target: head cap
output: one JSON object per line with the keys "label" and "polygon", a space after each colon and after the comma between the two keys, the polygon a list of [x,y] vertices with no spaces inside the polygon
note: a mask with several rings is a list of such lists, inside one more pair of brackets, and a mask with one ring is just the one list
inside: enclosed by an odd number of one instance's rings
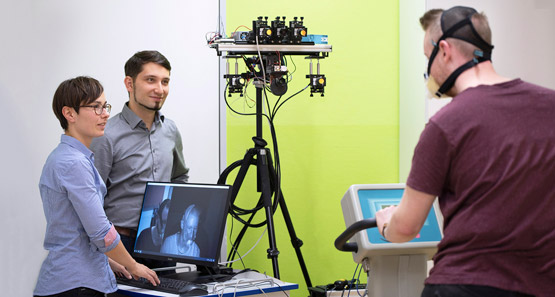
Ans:
{"label": "head cap", "polygon": [[452,88],[456,80],[460,74],[468,69],[473,67],[478,64],[485,61],[491,60],[491,52],[493,47],[481,37],[472,24],[472,16],[478,12],[474,9],[469,7],[456,6],[447,10],[443,11],[440,21],[443,34],[434,44],[434,48],[429,58],[426,76],[430,76],[431,67],[434,60],[439,51],[439,43],[447,38],[456,38],[472,44],[479,48],[474,51],[474,58],[462,65],[449,75],[449,76],[439,88],[435,94],[438,97],[440,97]]}
{"label": "head cap", "polygon": [[471,21],[471,16],[477,13],[477,12],[474,8],[461,6],[456,6],[444,11],[441,16],[441,27],[443,34],[441,40],[449,37],[459,39],[470,43],[476,46],[486,53],[490,55],[493,48],[494,47],[484,40],[475,29]]}

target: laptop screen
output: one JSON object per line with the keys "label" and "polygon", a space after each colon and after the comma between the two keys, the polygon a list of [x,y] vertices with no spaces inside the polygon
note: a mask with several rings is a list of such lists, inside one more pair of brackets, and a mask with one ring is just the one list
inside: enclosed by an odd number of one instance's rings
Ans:
{"label": "laptop screen", "polygon": [[228,211],[231,187],[227,185],[197,184],[186,184],[155,182],[148,182],[145,189],[144,199],[139,221],[138,232],[134,247],[134,256],[144,258],[179,262],[213,267],[217,265]]}

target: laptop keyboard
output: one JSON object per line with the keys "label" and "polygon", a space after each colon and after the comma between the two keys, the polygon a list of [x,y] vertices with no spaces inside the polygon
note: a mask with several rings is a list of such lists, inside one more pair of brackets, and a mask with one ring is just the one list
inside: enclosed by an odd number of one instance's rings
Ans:
{"label": "laptop keyboard", "polygon": [[182,296],[192,296],[207,295],[208,293],[206,285],[198,284],[182,280],[160,277],[159,276],[160,283],[158,286],[154,286],[147,280],[143,278],[135,279],[128,279],[124,277],[119,277],[119,275],[116,279],[118,284],[126,285],[152,290],[165,292],[174,294],[178,294]]}

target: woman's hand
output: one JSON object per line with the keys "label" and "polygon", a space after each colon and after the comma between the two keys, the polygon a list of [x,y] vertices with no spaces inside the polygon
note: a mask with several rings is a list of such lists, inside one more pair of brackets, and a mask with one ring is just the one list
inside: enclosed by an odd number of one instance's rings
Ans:
{"label": "woman's hand", "polygon": [[122,265],[109,258],[108,258],[110,266],[115,275],[120,277],[124,277],[128,279],[131,279],[132,277],[131,273]]}
{"label": "woman's hand", "polygon": [[139,263],[135,262],[133,266],[128,268],[130,272],[133,276],[136,279],[141,278],[141,277],[148,280],[152,285],[157,286],[160,282],[155,272],[144,265]]}

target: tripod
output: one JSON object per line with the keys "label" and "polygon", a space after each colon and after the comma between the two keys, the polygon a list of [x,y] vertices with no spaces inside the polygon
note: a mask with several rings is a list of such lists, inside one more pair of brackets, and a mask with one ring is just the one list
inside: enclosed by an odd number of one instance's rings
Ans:
{"label": "tripod", "polygon": [[[276,243],[273,216],[278,204],[282,211],[292,244],[295,250],[307,287],[312,287],[309,275],[300,248],[304,244],[297,236],[292,223],[290,215],[277,179],[277,174],[273,164],[271,154],[269,149],[265,147],[267,143],[262,137],[262,98],[263,84],[256,84],[256,136],[252,138],[254,142],[255,146],[247,151],[243,159],[233,163],[223,171],[218,180],[218,184],[225,184],[228,174],[234,169],[241,166],[232,187],[231,202],[233,204],[250,166],[253,165],[257,166],[257,191],[261,192],[261,196],[254,211],[250,217],[241,230],[236,240],[228,258],[235,254],[238,246],[249,225],[259,227],[265,224],[251,225],[255,212],[264,207],[266,218],[266,222],[268,231],[269,245],[267,252],[267,257],[272,260],[273,273],[275,278],[280,279],[278,260],[279,253]],[[272,204],[272,196],[274,192],[276,196],[274,204]]]}

